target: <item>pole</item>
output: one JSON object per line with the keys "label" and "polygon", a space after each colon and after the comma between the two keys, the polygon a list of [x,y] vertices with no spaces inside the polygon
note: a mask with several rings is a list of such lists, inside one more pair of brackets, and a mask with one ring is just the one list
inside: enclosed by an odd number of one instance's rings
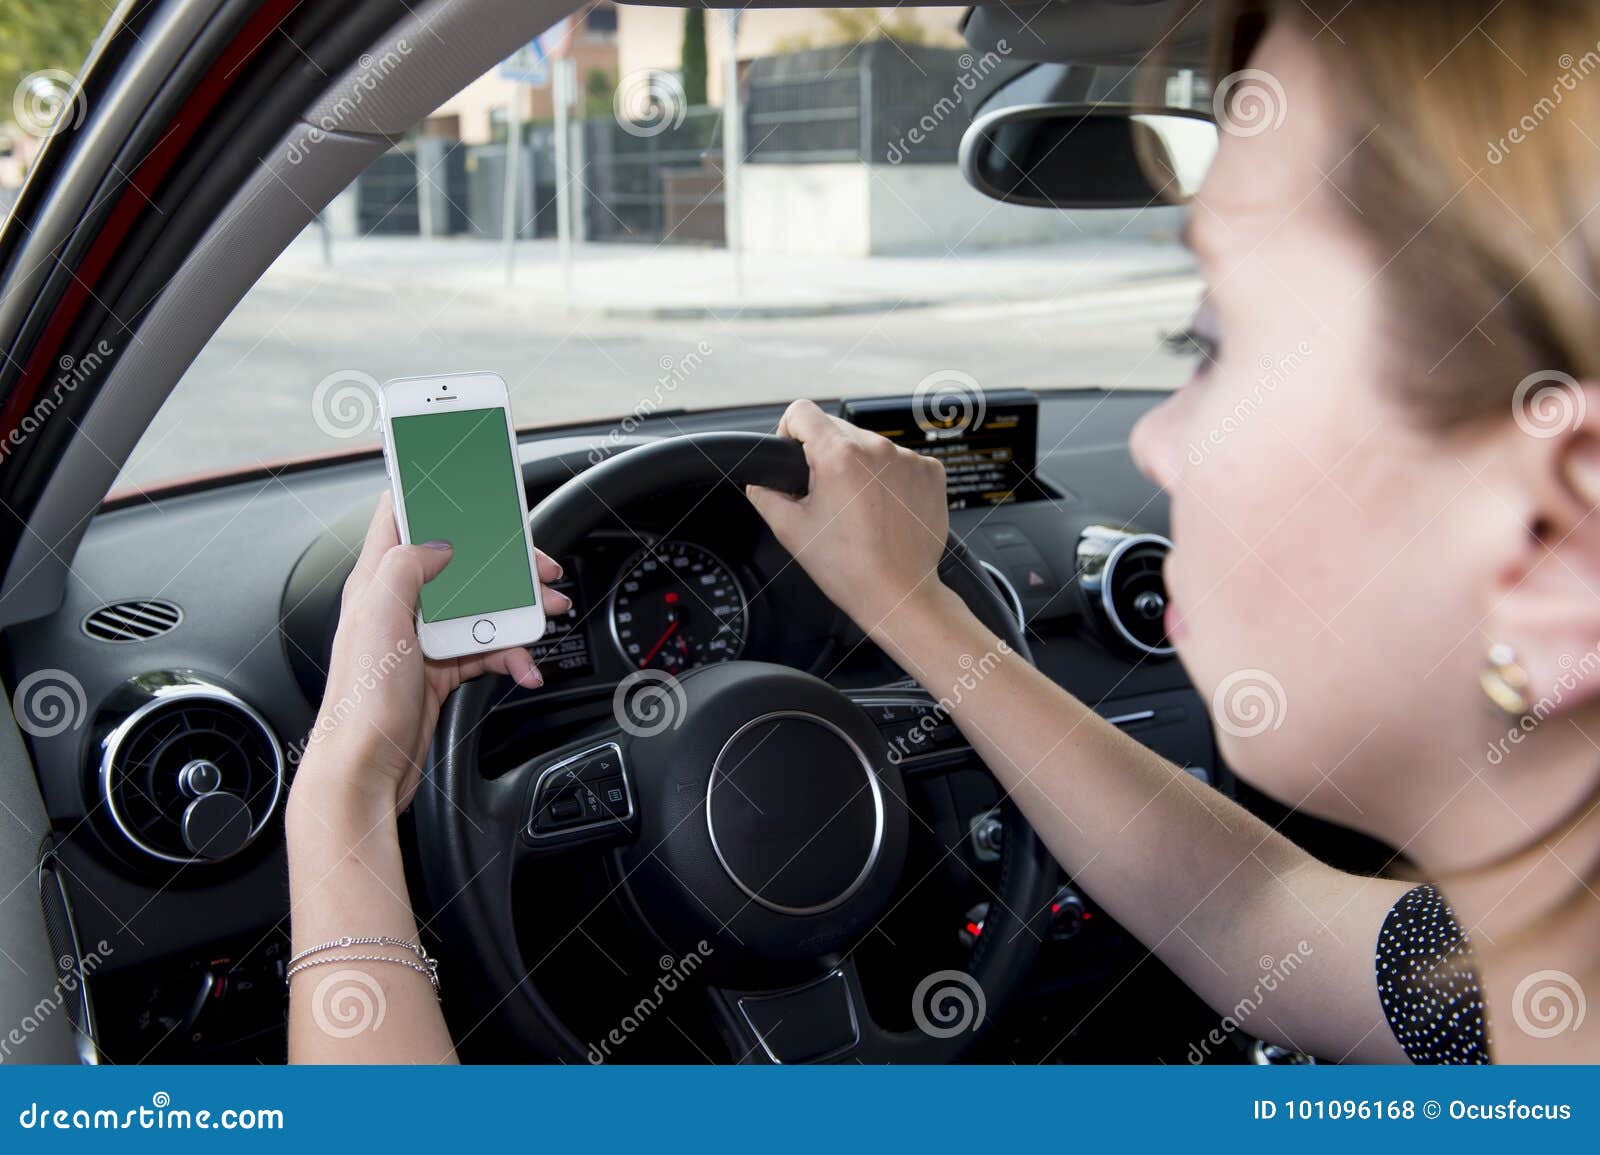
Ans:
{"label": "pole", "polygon": [[565,300],[569,311],[573,306],[574,271],[573,266],[573,207],[571,191],[570,154],[570,105],[576,63],[566,57],[554,62],[552,81],[552,93],[554,100],[554,115],[558,248],[562,272]]}
{"label": "pole", "polygon": [[515,282],[515,248],[519,224],[518,218],[521,153],[523,86],[514,82],[513,93],[508,107],[507,126],[508,131],[505,156],[506,166],[503,195],[503,228],[506,280],[508,287]]}
{"label": "pole", "polygon": [[743,118],[737,55],[737,39],[740,11],[735,8],[723,11],[727,37],[723,62],[723,190],[726,242],[731,261],[735,300],[742,301],[744,293],[742,251],[742,219],[740,193],[740,171],[744,148]]}

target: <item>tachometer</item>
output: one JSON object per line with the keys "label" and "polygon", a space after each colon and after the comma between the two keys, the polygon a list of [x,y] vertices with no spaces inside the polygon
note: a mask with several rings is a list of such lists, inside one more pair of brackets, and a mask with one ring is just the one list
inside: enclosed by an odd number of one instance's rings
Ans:
{"label": "tachometer", "polygon": [[667,540],[639,552],[626,563],[609,608],[612,634],[625,662],[637,669],[652,668],[674,673],[704,664],[735,659],[744,651],[748,632],[748,607],[744,590],[730,569],[709,551],[687,542]]}

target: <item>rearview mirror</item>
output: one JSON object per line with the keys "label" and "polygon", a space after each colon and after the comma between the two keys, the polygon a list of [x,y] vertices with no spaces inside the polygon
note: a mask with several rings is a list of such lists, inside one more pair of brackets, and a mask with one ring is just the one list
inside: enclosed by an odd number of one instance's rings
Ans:
{"label": "rearview mirror", "polygon": [[979,115],[968,128],[960,146],[959,163],[968,182],[985,195],[1007,203],[1054,208],[1135,208],[1186,201],[1198,188],[1218,147],[1218,130],[1207,115],[1182,108],[1145,112],[1128,105],[1046,103],[1014,106]]}

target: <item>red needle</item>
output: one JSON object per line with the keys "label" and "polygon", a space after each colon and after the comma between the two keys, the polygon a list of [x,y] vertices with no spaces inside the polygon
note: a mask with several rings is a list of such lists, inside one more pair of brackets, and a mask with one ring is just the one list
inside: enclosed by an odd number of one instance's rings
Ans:
{"label": "red needle", "polygon": [[647,654],[639,663],[641,670],[652,660],[678,628],[680,621],[674,620],[651,648]]}

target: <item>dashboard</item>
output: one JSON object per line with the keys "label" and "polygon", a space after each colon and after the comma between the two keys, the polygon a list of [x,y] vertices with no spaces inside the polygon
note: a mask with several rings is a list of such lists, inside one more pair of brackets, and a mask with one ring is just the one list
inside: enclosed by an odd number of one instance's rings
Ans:
{"label": "dashboard", "polygon": [[[95,518],[74,561],[67,599],[57,613],[6,632],[6,660],[68,672],[81,686],[91,723],[69,740],[32,743],[54,837],[48,861],[70,903],[77,939],[111,945],[97,983],[104,1036],[119,1040],[115,1056],[270,1058],[281,1041],[281,971],[287,896],[278,802],[314,720],[344,584],[385,477],[380,459],[363,455],[108,506]],[[1128,430],[1160,394],[1076,391],[996,398],[989,420],[958,444],[943,429],[906,431],[915,446],[970,465],[975,484],[952,491],[952,525],[1025,623],[1036,663],[1054,680],[1208,783],[1235,789],[1216,757],[1204,709],[1151,619],[1165,539],[1165,505],[1126,456]],[[672,673],[744,657],[803,669],[848,690],[883,688],[880,727],[903,725],[926,709],[903,674],[838,612],[768,532],[740,492],[723,487],[663,491],[594,530],[562,565],[572,610],[550,621],[536,651],[547,685],[535,693],[510,688],[485,722],[483,769],[488,776],[580,735],[608,712],[619,680],[640,668]],[[996,859],[982,843],[999,796],[950,726],[938,747],[921,750],[913,790],[938,836],[957,844],[975,905],[924,913],[905,933],[951,950],[982,915],[982,874]],[[584,468],[601,427],[549,431],[521,439],[519,450],[530,506]],[[160,764],[209,760],[243,805],[197,818],[190,785],[155,797],[148,786]],[[764,408],[654,417],[640,423],[633,441],[713,429],[771,431],[781,410]],[[1126,948],[1108,919],[1095,947],[1077,936],[1087,897],[1065,893],[1073,963],[1046,955],[1038,981],[1046,985],[1093,971],[1096,952]],[[554,924],[594,881],[585,875],[537,888]],[[225,855],[191,854],[195,825],[229,832]],[[858,420],[882,429],[905,425],[903,414],[857,405]],[[1018,452],[1037,465],[1027,490],[1004,482]],[[193,753],[215,731],[227,738],[215,759]],[[112,819],[120,798],[128,820]]]}

